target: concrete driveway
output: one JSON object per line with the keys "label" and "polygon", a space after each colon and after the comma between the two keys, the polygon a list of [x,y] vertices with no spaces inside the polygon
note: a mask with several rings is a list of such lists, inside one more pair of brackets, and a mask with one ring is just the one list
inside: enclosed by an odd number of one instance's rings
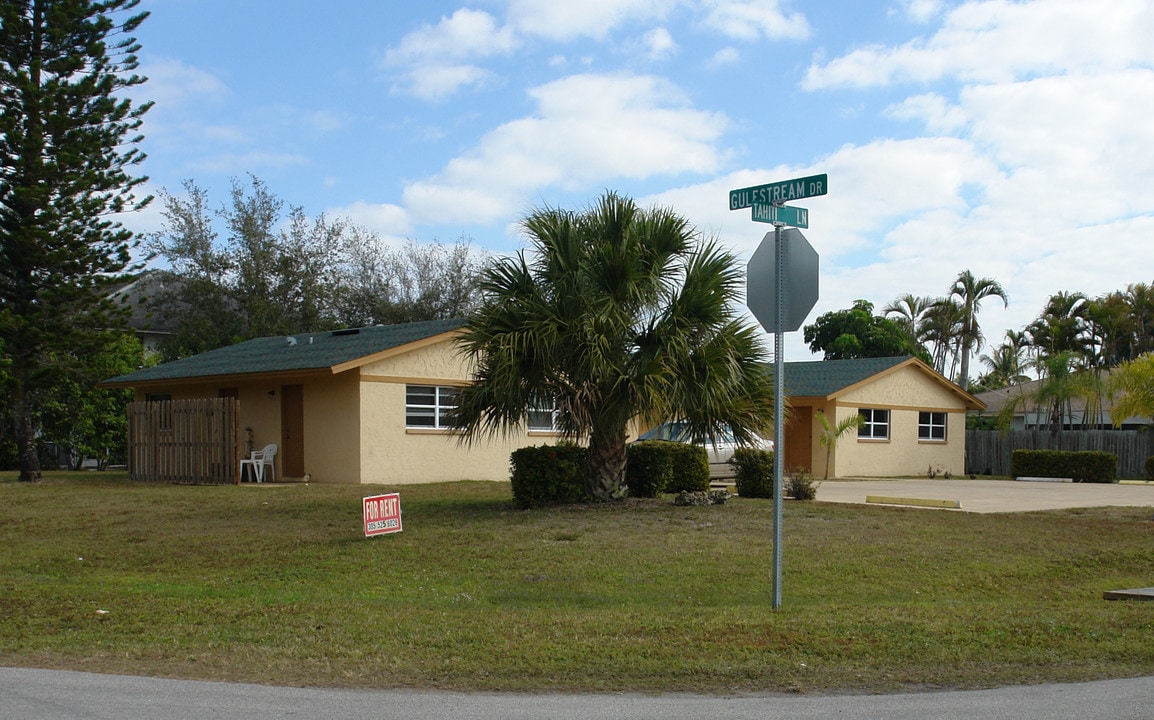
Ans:
{"label": "concrete driveway", "polygon": [[[983,513],[1016,512],[1108,506],[1129,506],[1154,507],[1154,485],[1065,483],[1000,480],[939,479],[831,480],[821,481],[817,494],[817,501],[841,503],[866,503],[869,497],[920,501],[957,501],[960,507],[955,510]],[[894,503],[917,506],[917,503]]]}

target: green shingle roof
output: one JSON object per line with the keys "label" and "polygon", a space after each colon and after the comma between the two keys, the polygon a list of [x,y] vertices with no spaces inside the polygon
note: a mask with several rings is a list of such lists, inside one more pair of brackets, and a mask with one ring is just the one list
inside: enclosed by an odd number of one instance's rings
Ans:
{"label": "green shingle roof", "polygon": [[156,382],[195,378],[327,369],[460,328],[465,323],[460,318],[354,329],[259,338],[112,378],[100,384],[107,385],[128,386]]}
{"label": "green shingle roof", "polygon": [[787,395],[802,397],[827,397],[909,360],[909,357],[886,357],[878,358],[792,362],[786,362],[784,370],[784,384]]}

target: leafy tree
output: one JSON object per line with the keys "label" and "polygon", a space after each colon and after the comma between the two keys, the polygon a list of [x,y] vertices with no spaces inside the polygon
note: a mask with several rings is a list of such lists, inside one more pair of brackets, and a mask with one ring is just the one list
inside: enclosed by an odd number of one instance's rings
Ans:
{"label": "leafy tree", "polygon": [[107,288],[130,266],[131,233],[109,215],[143,207],[150,198],[138,201],[132,192],[145,178],[128,174],[145,157],[137,148],[142,117],[151,104],[133,106],[125,91],[144,82],[136,73],[138,44],[130,35],[148,14],[131,14],[139,0],[7,0],[0,5],[0,340],[7,365],[8,408],[19,450],[21,480],[40,478],[32,405],[35,390],[52,386],[73,371],[68,358],[85,356],[104,343],[111,329],[124,322],[107,299]]}
{"label": "leafy tree", "polygon": [[101,352],[74,360],[84,372],[40,391],[38,400],[41,440],[67,450],[76,470],[85,458],[96,459],[102,469],[114,458],[123,458],[127,429],[125,405],[133,399],[131,389],[108,389],[96,387],[98,381],[140,369],[151,362],[138,338],[133,333],[123,333],[113,339]]}
{"label": "leafy tree", "polygon": [[587,438],[589,445],[588,487],[593,498],[606,499],[619,496],[624,479],[627,424],[636,417],[654,423],[674,418],[686,421],[691,439],[719,440],[730,426],[739,443],[751,444],[773,418],[773,380],[765,365],[766,353],[757,330],[741,320],[734,310],[745,278],[734,256],[711,241],[701,241],[685,219],[668,209],[641,209],[630,199],[608,192],[583,213],[549,208],[534,211],[521,221],[533,251],[495,261],[482,273],[482,304],[470,314],[459,345],[475,364],[474,383],[462,390],[457,418],[467,440],[515,431],[534,408],[556,406],[560,426],[569,437]]}
{"label": "leafy tree", "polygon": [[858,298],[850,309],[828,312],[818,317],[814,323],[803,328],[804,338],[813,352],[823,351],[825,360],[899,356],[915,356],[929,363],[929,355],[922,346],[910,337],[902,325],[895,320],[874,315],[872,303]]}
{"label": "leafy tree", "polygon": [[337,316],[342,323],[354,326],[408,322],[466,316],[478,303],[476,287],[481,259],[465,237],[450,247],[437,242],[427,243],[408,242],[396,250],[385,249],[377,236],[352,228],[345,245],[344,263],[339,274],[340,286],[335,298]]}
{"label": "leafy tree", "polygon": [[957,278],[951,291],[951,298],[957,298],[961,309],[961,324],[958,335],[958,352],[960,359],[959,384],[964,389],[968,388],[969,380],[969,360],[971,351],[982,346],[983,339],[977,317],[982,300],[991,297],[999,297],[1008,307],[1008,295],[998,282],[990,278],[975,278],[970,270],[964,270]]}
{"label": "leafy tree", "polygon": [[[183,196],[162,192],[165,227],[150,239],[150,248],[168,264],[148,301],[154,315],[177,327],[174,336],[161,347],[166,360],[186,356],[254,337],[463,316],[476,302],[475,285],[479,262],[465,241],[451,247],[411,242],[397,250],[387,248],[376,235],[343,219],[309,218],[301,207],[288,207],[257,178],[251,178],[248,186],[233,182],[229,204],[212,211],[206,191],[186,180]],[[226,232],[223,243],[218,239],[217,224]]]}
{"label": "leafy tree", "polygon": [[1108,385],[1111,394],[1120,393],[1120,397],[1114,400],[1110,411],[1112,423],[1118,428],[1128,417],[1140,417],[1149,418],[1154,417],[1154,354],[1146,353],[1133,360],[1123,363],[1112,372],[1109,378]]}

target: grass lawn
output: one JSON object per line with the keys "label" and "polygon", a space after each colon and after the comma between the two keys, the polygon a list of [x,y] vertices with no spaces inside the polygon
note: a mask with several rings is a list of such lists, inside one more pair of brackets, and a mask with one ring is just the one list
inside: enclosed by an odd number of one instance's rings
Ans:
{"label": "grass lawn", "polygon": [[1121,508],[997,515],[788,502],[785,506],[783,608],[771,610],[772,502],[737,497],[724,506],[678,507],[662,500],[517,511],[506,483],[462,483],[400,487],[405,532],[366,540],[361,532],[361,497],[395,489],[372,486],[179,486],[135,484],[115,473],[49,473],[42,484],[23,484],[0,474],[0,665],[313,686],[405,687],[527,691],[692,691],[705,693],[963,688],[1154,674],[1154,602],[1104,602],[1104,590],[1154,585],[1154,527],[1149,509]]}

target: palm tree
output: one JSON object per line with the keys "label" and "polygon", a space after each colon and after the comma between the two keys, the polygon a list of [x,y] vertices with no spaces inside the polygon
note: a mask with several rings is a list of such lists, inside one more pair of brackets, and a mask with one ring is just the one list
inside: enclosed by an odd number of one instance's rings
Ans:
{"label": "palm tree", "polygon": [[1081,292],[1060,291],[1050,297],[1040,316],[1025,329],[1040,354],[1052,356],[1061,353],[1071,353],[1081,359],[1088,361],[1092,356],[1092,347],[1087,318],[1090,307],[1088,298]]}
{"label": "palm tree", "polygon": [[712,241],[702,241],[684,218],[667,209],[641,209],[630,199],[606,192],[590,209],[580,213],[550,208],[536,210],[521,221],[533,252],[496,260],[481,273],[481,305],[469,315],[458,344],[474,364],[473,383],[462,391],[456,418],[465,440],[511,432],[521,426],[531,408],[556,407],[559,427],[569,438],[587,440],[589,448],[588,491],[596,499],[616,497],[623,485],[628,422],[637,417],[653,424],[670,419],[684,420],[691,440],[718,441],[730,427],[739,444],[752,444],[773,419],[773,377],[766,369],[762,334],[735,314],[745,276],[735,257]]}
{"label": "palm tree", "polygon": [[952,355],[956,361],[957,339],[959,335],[962,322],[962,307],[954,298],[941,298],[934,301],[923,315],[923,323],[924,341],[930,344],[934,370],[948,377],[953,375],[956,363],[952,363],[950,368],[946,367]]}
{"label": "palm tree", "polygon": [[1023,383],[1031,379],[1025,373],[1025,365],[1022,346],[1017,340],[1017,334],[1007,330],[1007,338],[1002,345],[994,349],[990,355],[982,355],[980,361],[988,371],[978,379],[978,385],[985,390],[999,389]]}
{"label": "palm tree", "polygon": [[977,319],[982,299],[994,296],[1003,300],[1004,304],[1008,307],[1008,298],[1006,292],[998,282],[990,278],[976,279],[968,269],[960,273],[953,286],[950,297],[957,298],[962,309],[961,325],[958,337],[958,352],[960,356],[960,386],[964,389],[968,388],[969,355],[972,350],[981,346],[983,339]]}
{"label": "palm tree", "polygon": [[912,343],[920,344],[925,340],[926,328],[926,314],[934,304],[936,300],[928,296],[916,296],[910,293],[906,293],[885,306],[883,310],[886,317],[892,316],[906,331]]}
{"label": "palm tree", "polygon": [[845,417],[835,425],[831,425],[824,412],[819,410],[818,417],[822,426],[822,432],[819,438],[819,442],[827,451],[826,457],[824,479],[828,479],[831,456],[839,440],[850,431],[861,427],[865,420],[864,416],[858,413]]}

